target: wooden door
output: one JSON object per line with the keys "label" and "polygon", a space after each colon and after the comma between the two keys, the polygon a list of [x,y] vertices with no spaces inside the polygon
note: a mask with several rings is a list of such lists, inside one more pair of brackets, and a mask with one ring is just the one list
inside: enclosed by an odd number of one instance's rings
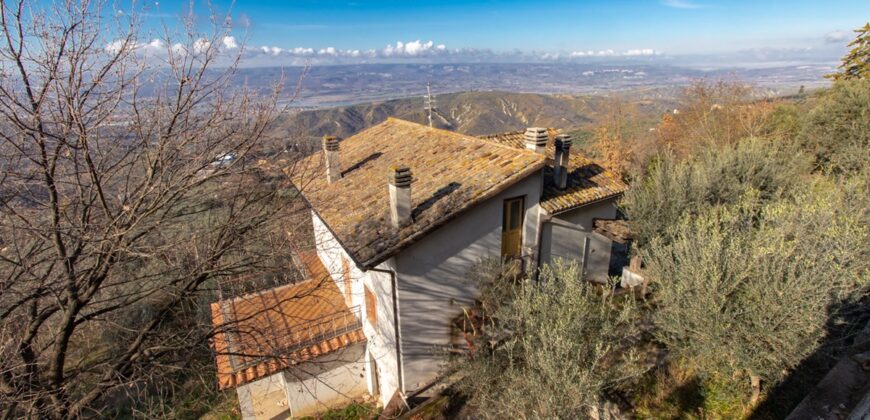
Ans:
{"label": "wooden door", "polygon": [[524,211],[524,197],[520,197],[505,200],[503,204],[503,217],[501,259],[517,258],[521,256],[522,236],[522,230]]}

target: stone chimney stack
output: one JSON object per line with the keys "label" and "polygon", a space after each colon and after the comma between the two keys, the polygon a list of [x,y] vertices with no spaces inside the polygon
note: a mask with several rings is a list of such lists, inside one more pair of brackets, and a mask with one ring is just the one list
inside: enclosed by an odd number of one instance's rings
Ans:
{"label": "stone chimney stack", "polygon": [[401,228],[407,225],[411,222],[411,188],[412,176],[410,168],[401,165],[391,167],[388,174],[389,186],[390,210],[392,225],[396,228]]}
{"label": "stone chimney stack", "polygon": [[322,141],[323,145],[323,149],[326,171],[327,181],[331,183],[335,182],[341,178],[341,171],[339,151],[339,141],[337,137],[333,136],[325,136]]}
{"label": "stone chimney stack", "polygon": [[559,189],[565,189],[567,185],[568,170],[571,144],[572,140],[571,136],[566,134],[559,134],[555,140],[555,155],[554,182]]}
{"label": "stone chimney stack", "polygon": [[545,154],[548,137],[547,128],[531,127],[526,129],[524,136],[524,141],[527,149],[531,150],[538,153]]}

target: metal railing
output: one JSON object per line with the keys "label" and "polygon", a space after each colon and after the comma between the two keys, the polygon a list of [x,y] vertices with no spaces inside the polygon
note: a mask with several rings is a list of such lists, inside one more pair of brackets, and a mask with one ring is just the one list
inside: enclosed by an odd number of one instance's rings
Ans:
{"label": "metal railing", "polygon": [[[278,336],[283,332],[278,332],[272,337],[264,341],[275,343],[270,349],[264,350],[262,355],[233,355],[230,362],[236,372],[258,364],[266,360],[273,359],[280,360],[287,357],[294,352],[340,336],[344,334],[362,329],[361,314],[361,306],[354,306],[347,310],[325,316],[292,329],[286,336]],[[279,343],[289,343],[286,345],[276,345]]]}
{"label": "metal railing", "polygon": [[360,317],[361,306],[354,306],[345,311],[329,315],[315,321],[310,322],[295,331],[291,331],[292,341],[294,344],[285,349],[282,349],[283,352],[289,352],[308,347],[317,343],[337,337],[350,332],[362,329],[362,323]]}

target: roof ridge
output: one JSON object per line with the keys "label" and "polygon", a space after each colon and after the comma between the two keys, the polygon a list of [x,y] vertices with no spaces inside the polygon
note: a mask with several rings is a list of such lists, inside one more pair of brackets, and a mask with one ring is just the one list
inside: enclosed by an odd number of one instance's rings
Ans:
{"label": "roof ridge", "polygon": [[[475,136],[480,139],[487,139],[495,137],[510,135],[520,135],[525,134],[527,129],[522,129],[518,130],[508,131],[498,133],[494,133]],[[540,128],[544,128],[550,135],[550,130],[561,134],[562,129],[555,127],[537,127]]]}
{"label": "roof ridge", "polygon": [[[526,149],[522,149],[488,141],[480,137],[440,128],[426,126],[426,125],[390,116],[384,122],[393,121],[409,125],[418,126],[429,130],[438,131],[454,136],[458,136],[464,141],[469,140],[483,144],[496,146],[514,151],[521,151],[526,154],[531,155],[540,155],[537,153]],[[372,126],[362,131],[366,131],[377,126]],[[355,137],[358,133],[357,133],[350,137]],[[545,159],[547,157],[542,155]]]}
{"label": "roof ridge", "polygon": [[476,137],[482,139],[487,139],[495,137],[503,136],[508,135],[522,134],[526,131],[522,130],[517,130],[513,131],[509,131],[497,133],[487,134],[486,134],[478,136]]}

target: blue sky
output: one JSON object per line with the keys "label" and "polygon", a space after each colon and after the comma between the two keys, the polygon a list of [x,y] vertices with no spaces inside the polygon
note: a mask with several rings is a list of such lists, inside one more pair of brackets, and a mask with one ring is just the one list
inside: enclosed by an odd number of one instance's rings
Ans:
{"label": "blue sky", "polygon": [[[849,30],[863,25],[870,17],[870,1],[828,1],[792,0],[788,1],[700,0],[572,1],[482,0],[473,1],[437,0],[428,1],[306,0],[227,1],[212,0],[217,9],[232,14],[235,36],[240,40],[246,35],[249,48],[276,47],[282,51],[295,48],[310,48],[315,52],[328,48],[351,51],[379,50],[421,40],[419,49],[414,43],[414,51],[435,50],[441,45],[443,50],[470,49],[508,52],[517,49],[525,52],[570,54],[605,53],[609,50],[618,55],[629,51],[676,55],[687,54],[716,54],[753,49],[787,49],[826,48],[826,38],[840,49],[852,35]],[[181,0],[148,0],[145,4],[151,26],[184,12],[189,2]]]}

